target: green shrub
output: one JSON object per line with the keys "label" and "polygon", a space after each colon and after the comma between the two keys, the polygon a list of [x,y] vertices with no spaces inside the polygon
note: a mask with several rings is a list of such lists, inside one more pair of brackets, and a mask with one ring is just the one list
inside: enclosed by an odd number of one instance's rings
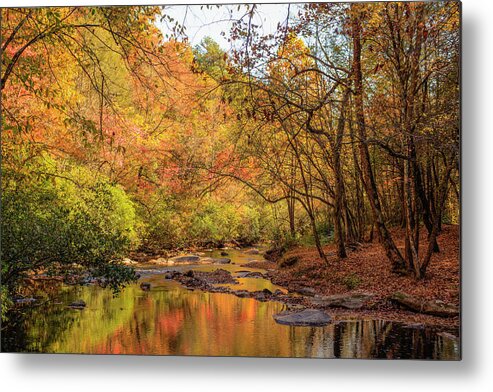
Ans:
{"label": "green shrub", "polygon": [[2,261],[2,282],[9,292],[13,291],[21,278],[32,272],[40,271],[52,274],[62,274],[69,270],[73,272],[78,265],[95,276],[107,277],[109,286],[116,290],[136,276],[117,261],[126,251],[137,243],[136,225],[137,221],[133,204],[124,191],[118,186],[113,185],[104,177],[85,168],[71,165],[64,167],[58,166],[47,157],[37,160],[32,175],[20,175],[7,169],[3,170],[2,215],[1,227],[2,239],[1,255]]}

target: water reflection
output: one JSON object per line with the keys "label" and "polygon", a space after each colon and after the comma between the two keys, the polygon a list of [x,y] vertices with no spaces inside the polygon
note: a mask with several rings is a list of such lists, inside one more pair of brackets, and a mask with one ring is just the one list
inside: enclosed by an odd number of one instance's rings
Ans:
{"label": "water reflection", "polygon": [[[187,290],[175,282],[163,278],[166,268],[147,265],[142,273],[142,281],[151,282],[152,290],[144,293],[139,287],[139,283],[128,287],[116,298],[110,291],[96,286],[56,288],[57,298],[45,305],[26,309],[26,313],[13,315],[6,330],[2,330],[2,350],[21,352],[119,354],[238,356],[345,358],[406,358],[459,359],[459,343],[452,335],[440,335],[430,329],[407,328],[398,324],[374,320],[340,322],[323,328],[293,327],[275,324],[272,315],[284,310],[284,305],[274,302],[260,302],[250,298],[239,298],[234,295]],[[252,256],[236,250],[228,250],[232,263],[225,265],[176,266],[172,269],[194,269],[206,271],[222,268],[237,276],[239,271],[266,271],[240,266],[260,256]],[[239,284],[227,286],[237,290],[281,289],[268,280],[256,278],[238,278]],[[67,309],[67,304],[82,298],[88,305],[84,310]],[[212,257],[222,257],[217,250],[206,254]]]}
{"label": "water reflection", "polygon": [[[437,335],[434,330],[406,328],[400,325],[376,320],[342,322],[322,328],[290,327],[276,324],[271,316],[284,309],[282,304],[270,302],[259,302],[253,299],[236,297],[232,295],[184,290],[177,283],[163,280],[159,275],[145,278],[153,283],[153,289],[149,292],[144,292],[136,285],[129,286],[119,297],[113,298],[111,292],[97,287],[87,287],[66,289],[59,299],[62,304],[33,308],[24,318],[16,333],[17,347],[3,347],[13,351],[33,351],[53,353],[138,354],[238,356],[348,358],[411,358],[458,359],[459,345],[454,339]],[[83,299],[89,305],[83,311],[68,309],[65,305],[75,299]]]}

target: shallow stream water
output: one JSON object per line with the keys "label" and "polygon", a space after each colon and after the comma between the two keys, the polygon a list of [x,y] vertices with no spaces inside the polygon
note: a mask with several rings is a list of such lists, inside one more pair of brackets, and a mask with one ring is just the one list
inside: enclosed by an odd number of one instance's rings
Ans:
{"label": "shallow stream water", "polygon": [[[22,320],[3,342],[3,351],[18,351],[56,353],[180,355],[287,357],[348,358],[384,358],[459,359],[459,342],[451,335],[439,333],[431,328],[414,327],[380,320],[368,320],[336,322],[324,327],[293,327],[277,324],[271,316],[285,309],[285,305],[277,302],[261,302],[251,298],[239,298],[231,294],[190,291],[174,281],[164,279],[165,267],[143,266],[139,283],[129,286],[115,298],[109,290],[97,286],[63,287],[55,300],[47,304],[28,309]],[[226,265],[179,266],[172,269],[196,269],[206,271],[222,268],[231,271],[234,277],[239,271],[263,271],[240,266],[246,262],[261,259],[259,255],[248,255],[241,251],[227,250],[233,263]],[[238,278],[239,284],[230,287],[239,290],[283,289],[264,279],[254,278]],[[76,310],[66,306],[79,298],[87,303],[86,309]],[[144,291],[138,286],[143,282],[151,282],[151,291]],[[208,252],[207,256],[219,257],[219,252]]]}

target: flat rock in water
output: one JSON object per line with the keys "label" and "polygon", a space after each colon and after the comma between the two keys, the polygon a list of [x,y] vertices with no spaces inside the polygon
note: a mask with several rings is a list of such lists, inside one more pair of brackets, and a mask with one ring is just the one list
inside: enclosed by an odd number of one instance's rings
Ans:
{"label": "flat rock in water", "polygon": [[265,278],[263,274],[261,272],[253,271],[238,271],[237,273],[237,277],[242,278]]}
{"label": "flat rock in water", "polygon": [[[230,272],[223,269],[218,269],[211,272],[199,271],[189,271],[192,277],[200,280],[208,284],[236,284],[239,282],[235,280]],[[189,273],[187,272],[185,276]]]}
{"label": "flat rock in water", "polygon": [[147,261],[148,263],[161,265],[174,264],[166,259],[161,257],[156,259],[151,259]]}
{"label": "flat rock in water", "polygon": [[231,259],[227,258],[212,258],[213,263],[216,264],[229,264],[231,263]]}
{"label": "flat rock in water", "polygon": [[313,305],[328,307],[338,307],[350,309],[357,309],[361,308],[365,305],[367,301],[374,297],[374,294],[370,293],[349,293],[345,294],[340,294],[325,296],[316,296],[310,300]]}
{"label": "flat rock in water", "polygon": [[250,249],[249,249],[244,252],[245,254],[249,254],[254,255],[260,254],[260,251],[258,249],[254,248]]}
{"label": "flat rock in water", "polygon": [[232,291],[231,293],[238,297],[243,298],[250,297],[251,295],[251,293],[246,290],[238,290],[236,291]]}
{"label": "flat rock in water", "polygon": [[196,263],[200,262],[201,259],[200,256],[196,255],[184,255],[182,256],[176,256],[169,259],[169,261],[175,264],[184,263]]}
{"label": "flat rock in water", "polygon": [[196,263],[205,264],[212,264],[214,263],[214,259],[209,257],[201,257],[199,261]]}
{"label": "flat rock in water", "polygon": [[273,315],[275,321],[280,324],[292,326],[324,326],[330,323],[331,317],[324,312],[320,310],[316,309],[307,309],[297,312],[287,311],[277,314]]}

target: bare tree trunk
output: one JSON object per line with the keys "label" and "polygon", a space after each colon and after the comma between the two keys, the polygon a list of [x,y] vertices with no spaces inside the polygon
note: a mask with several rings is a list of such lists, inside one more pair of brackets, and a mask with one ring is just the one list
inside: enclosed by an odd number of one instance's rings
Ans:
{"label": "bare tree trunk", "polygon": [[381,208],[376,184],[371,165],[369,151],[366,142],[367,138],[364,114],[363,99],[363,87],[361,65],[361,27],[358,12],[354,12],[356,4],[351,4],[352,16],[351,14],[353,49],[353,75],[355,87],[355,104],[357,127],[360,140],[359,148],[360,152],[361,168],[363,175],[362,179],[371,207],[373,218],[383,247],[387,257],[391,263],[393,271],[401,273],[406,272],[406,263],[396,246],[385,224]]}
{"label": "bare tree trunk", "polygon": [[[423,211],[423,222],[428,232],[428,238],[430,238],[433,226],[433,220],[430,209],[429,202],[424,189],[422,176],[419,166],[415,162],[414,169],[415,173],[416,189],[418,196],[420,200]],[[435,241],[433,245],[433,251],[437,253],[440,251],[439,247],[437,242]]]}
{"label": "bare tree trunk", "polygon": [[434,252],[434,243],[436,240],[439,233],[439,222],[441,221],[444,207],[447,196],[450,176],[453,166],[454,165],[450,164],[446,171],[438,192],[439,196],[439,202],[437,208],[437,212],[434,218],[432,231],[429,240],[428,248],[419,268],[419,272],[416,277],[420,279],[424,277],[432,256]]}
{"label": "bare tree trunk", "polygon": [[361,169],[359,163],[357,150],[355,147],[355,143],[352,120],[350,115],[349,119],[349,127],[351,142],[353,156],[354,168],[354,172],[356,192],[356,218],[357,222],[356,227],[357,232],[356,237],[358,242],[364,240],[365,218],[364,197],[363,192],[361,188],[360,180],[362,176]]}
{"label": "bare tree trunk", "polygon": [[[285,200],[287,201],[287,206],[289,219],[290,233],[291,238],[295,238],[296,233],[295,220],[295,201],[294,197],[289,197]],[[288,196],[292,196],[292,189],[288,190]]]}
{"label": "bare tree trunk", "polygon": [[[345,109],[349,96],[349,89],[344,92],[344,96],[341,104],[340,115],[338,122],[337,133],[335,142],[332,145],[334,161],[335,183],[335,217],[334,221],[335,225],[335,238],[337,246],[337,257],[346,259],[347,255],[344,242],[344,231],[342,226],[344,207],[344,183],[341,160],[341,153],[345,124]],[[350,230],[349,229],[346,225],[346,230]]]}

